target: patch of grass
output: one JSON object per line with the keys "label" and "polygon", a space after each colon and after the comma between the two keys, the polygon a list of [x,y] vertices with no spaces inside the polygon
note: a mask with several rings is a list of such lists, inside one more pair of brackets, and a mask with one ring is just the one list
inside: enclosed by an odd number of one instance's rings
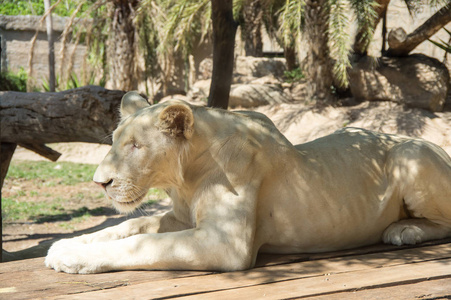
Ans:
{"label": "patch of grass", "polygon": [[0,90],[3,91],[13,91],[26,92],[27,90],[27,70],[26,72],[23,68],[19,68],[21,69],[16,73],[8,72],[1,72],[0,75]]}
{"label": "patch of grass", "polygon": [[29,194],[30,197],[35,197],[39,196],[39,193],[36,191],[30,191]]}
{"label": "patch of grass", "polygon": [[107,196],[105,194],[104,192],[99,192],[92,197],[95,199],[101,199]]}
{"label": "patch of grass", "polygon": [[[70,229],[77,223],[85,221],[92,216],[107,215],[115,212],[112,208],[101,207],[90,209],[82,205],[90,206],[90,201],[107,197],[100,189],[79,189],[77,185],[86,186],[85,182],[91,182],[96,166],[92,165],[63,162],[57,163],[42,161],[12,161],[7,177],[12,187],[16,184],[21,188],[15,187],[10,189],[3,199],[2,210],[4,214],[3,222],[8,223],[20,221],[34,223],[56,222]],[[158,200],[167,197],[164,191],[157,189],[150,189],[146,197],[145,206],[153,204]],[[54,186],[59,187],[54,190]],[[77,203],[82,204],[77,207]]]}
{"label": "patch of grass", "polygon": [[284,74],[284,80],[289,83],[297,82],[305,78],[305,76],[301,68],[297,68],[290,71],[285,71]]}
{"label": "patch of grass", "polygon": [[22,197],[26,196],[26,192],[22,190],[18,190],[20,191],[17,191],[17,197]]}
{"label": "patch of grass", "polygon": [[39,202],[28,202],[13,198],[6,197],[2,199],[2,204],[3,222],[8,222],[20,220],[26,220],[34,222],[37,221],[38,216],[47,215],[56,215],[60,213],[64,209],[60,200],[56,199],[53,203]]}
{"label": "patch of grass", "polygon": [[148,192],[146,196],[147,197],[153,200],[150,201],[152,201],[158,199],[162,199],[167,197],[167,196],[166,192],[160,189],[152,188],[148,191]]}
{"label": "patch of grass", "polygon": [[143,205],[144,206],[153,205],[151,204],[157,203],[157,200],[150,200],[146,201]]}
{"label": "patch of grass", "polygon": [[67,230],[75,230],[75,226],[70,222],[64,222],[60,224],[59,223],[59,227],[60,227]]}
{"label": "patch of grass", "polygon": [[90,182],[97,166],[95,165],[71,163],[69,162],[59,162],[59,163],[43,161],[13,161],[9,168],[7,177],[16,178],[21,178],[27,180],[39,179],[47,186],[54,186],[57,184],[70,185],[74,185],[81,182]]}

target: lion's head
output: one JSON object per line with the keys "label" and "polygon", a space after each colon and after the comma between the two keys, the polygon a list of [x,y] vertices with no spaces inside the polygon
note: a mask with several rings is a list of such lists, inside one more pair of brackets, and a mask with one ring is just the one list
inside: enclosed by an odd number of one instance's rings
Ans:
{"label": "lion's head", "polygon": [[121,107],[121,121],[113,135],[113,144],[110,151],[95,172],[93,180],[104,188],[107,195],[111,198],[116,209],[122,212],[130,212],[140,205],[150,187],[166,188],[177,183],[180,178],[180,160],[181,154],[188,146],[188,140],[192,137],[194,129],[194,119],[191,107],[182,101],[172,101],[152,106],[136,92],[130,92],[123,96]]}

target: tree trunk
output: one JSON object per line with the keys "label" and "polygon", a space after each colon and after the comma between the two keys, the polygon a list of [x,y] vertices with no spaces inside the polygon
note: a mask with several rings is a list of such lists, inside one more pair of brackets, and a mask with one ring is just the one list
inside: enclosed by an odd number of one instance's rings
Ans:
{"label": "tree trunk", "polygon": [[232,6],[233,2],[232,0],[211,0],[212,8],[213,42],[213,66],[210,93],[208,99],[208,106],[227,109],[232,78],[234,61],[234,53],[235,37],[237,25],[233,18]]}
{"label": "tree trunk", "polygon": [[110,64],[111,69],[109,73],[113,84],[113,88],[126,91],[134,90],[137,88],[137,84],[135,68],[135,28],[133,22],[134,10],[137,6],[138,1],[114,0],[112,2],[113,7],[111,13],[110,35],[108,39],[109,57]]}
{"label": "tree trunk", "polygon": [[111,133],[117,125],[119,119],[118,110],[121,99],[125,92],[107,90],[101,87],[89,86],[56,93],[32,93],[10,92],[0,92],[1,141],[4,142],[17,144],[43,152],[50,151],[42,145],[47,143],[70,142],[85,142],[111,144]]}
{"label": "tree trunk", "polygon": [[[7,143],[1,142],[0,145],[1,160],[0,169],[0,190],[2,189],[4,181],[5,178],[9,167],[10,162],[15,150],[17,145],[12,143]],[[2,213],[0,209],[0,232],[2,233]],[[0,255],[0,262],[2,262],[3,261],[2,252],[1,250]],[[0,195],[0,208],[1,208],[2,201],[1,192]],[[2,235],[0,238],[0,245],[2,245]]]}
{"label": "tree trunk", "polygon": [[296,51],[294,45],[292,46],[288,46],[284,47],[284,56],[286,60],[287,70],[290,71],[291,71],[297,68],[298,67],[296,57]]}
{"label": "tree trunk", "polygon": [[[358,28],[354,43],[353,48],[354,53],[363,56],[367,55],[368,48],[371,41],[365,37],[368,30],[368,28]],[[373,33],[381,19],[384,15],[391,0],[376,0],[378,5],[374,8],[377,15],[373,22],[372,29]]]}
{"label": "tree trunk", "polygon": [[260,0],[247,0],[244,6],[243,11],[244,23],[241,27],[241,35],[244,42],[245,54],[246,56],[263,57],[263,45],[261,32],[262,20],[263,12]]}
{"label": "tree trunk", "polygon": [[408,36],[402,28],[398,28],[395,30],[390,31],[388,39],[389,48],[387,52],[387,56],[406,56],[420,44],[438,31],[450,22],[451,22],[451,4],[446,5],[438,11]]}
{"label": "tree trunk", "polygon": [[383,20],[382,27],[382,39],[381,54],[384,55],[385,55],[386,51],[387,35],[387,12],[386,10],[383,14],[382,19]]}
{"label": "tree trunk", "polygon": [[[48,41],[48,56],[49,78],[49,91],[51,92],[55,92],[55,85],[56,81],[55,72],[55,59],[54,50],[53,29],[52,14],[50,13],[49,12],[46,18],[47,35]],[[48,12],[51,6],[50,3],[50,0],[44,0],[44,4],[46,12],[47,10]]]}
{"label": "tree trunk", "polygon": [[329,6],[326,0],[306,0],[305,11],[305,37],[308,47],[305,70],[310,81],[307,90],[307,95],[308,99],[313,101],[320,105],[329,104],[334,101],[334,97],[332,96],[331,89],[333,82],[333,72],[328,43]]}

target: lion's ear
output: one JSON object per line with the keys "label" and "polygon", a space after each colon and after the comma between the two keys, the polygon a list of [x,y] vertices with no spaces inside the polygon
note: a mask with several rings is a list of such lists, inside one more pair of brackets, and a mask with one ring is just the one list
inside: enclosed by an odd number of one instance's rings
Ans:
{"label": "lion's ear", "polygon": [[159,129],[173,137],[183,137],[190,140],[194,130],[194,117],[191,108],[186,105],[182,104],[172,104],[164,109],[159,116]]}
{"label": "lion's ear", "polygon": [[136,112],[141,109],[149,106],[150,105],[147,101],[147,100],[140,96],[138,92],[134,91],[130,92],[129,92],[124,95],[121,101],[120,113],[122,119]]}

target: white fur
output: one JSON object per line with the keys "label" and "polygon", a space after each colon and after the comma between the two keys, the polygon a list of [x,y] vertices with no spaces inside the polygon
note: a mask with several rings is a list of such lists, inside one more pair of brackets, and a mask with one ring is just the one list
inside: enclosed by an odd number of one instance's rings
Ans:
{"label": "white fur", "polygon": [[[372,244],[382,241],[398,245],[417,243],[451,236],[451,159],[439,147],[424,141],[376,133],[359,129],[344,129],[331,135],[303,145],[293,146],[264,115],[248,112],[231,112],[191,106],[181,102],[169,102],[152,106],[137,103],[134,95],[132,107],[138,107],[134,113],[126,103],[123,119],[114,134],[113,148],[94,174],[94,180],[108,185],[106,191],[118,209],[128,212],[138,205],[137,197],[151,187],[164,188],[173,200],[173,210],[163,215],[133,219],[114,227],[72,239],[58,241],[50,248],[45,265],[59,271],[74,273],[91,273],[128,269],[157,269],[242,270],[253,266],[258,252],[287,253],[330,251]],[[174,116],[174,124],[162,114],[168,111]],[[188,119],[180,122],[180,110]]]}

